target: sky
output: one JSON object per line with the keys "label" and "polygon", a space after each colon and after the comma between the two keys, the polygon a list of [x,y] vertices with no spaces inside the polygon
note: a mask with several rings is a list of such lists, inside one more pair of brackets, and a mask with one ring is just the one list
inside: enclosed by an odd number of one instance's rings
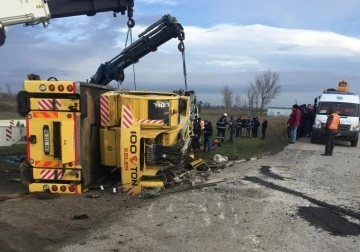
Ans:
{"label": "sky", "polygon": [[[223,0],[221,4],[216,0],[135,0],[134,15],[133,41],[139,38],[136,36],[164,15],[171,14],[185,29],[185,52],[187,71],[188,89],[196,91],[198,100],[215,105],[221,105],[221,88],[226,84],[237,94],[244,95],[244,89],[262,71],[271,70],[280,74],[281,94],[269,106],[291,107],[296,100],[298,104],[311,103],[325,88],[336,88],[338,81],[344,79],[349,80],[351,92],[360,93],[360,25],[360,0],[319,0],[315,1],[305,0],[252,0]],[[124,49],[127,30],[127,17],[119,14],[116,18],[110,12],[98,14],[92,17],[82,16],[51,20],[49,27],[45,28],[40,25],[34,27],[10,26],[5,45],[0,48],[0,83],[10,84],[14,93],[22,89],[24,80],[30,72],[38,74],[44,79],[53,76],[61,80],[85,81],[95,74],[100,64],[110,60]],[[184,87],[184,80],[181,53],[177,50],[178,39],[172,39],[141,59],[135,66],[135,76],[137,89],[170,91]],[[120,85],[114,81],[110,85],[130,89],[134,89],[134,74],[132,66],[125,69],[125,81]]]}

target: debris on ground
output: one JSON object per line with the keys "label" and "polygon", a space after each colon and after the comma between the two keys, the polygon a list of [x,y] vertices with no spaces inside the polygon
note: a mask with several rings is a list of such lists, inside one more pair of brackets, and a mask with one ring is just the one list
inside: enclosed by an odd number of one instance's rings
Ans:
{"label": "debris on ground", "polygon": [[87,214],[84,214],[80,215],[75,215],[73,218],[73,220],[80,220],[89,219],[89,216]]}
{"label": "debris on ground", "polygon": [[90,194],[90,195],[85,196],[88,198],[97,198],[101,196],[99,195]]}
{"label": "debris on ground", "polygon": [[11,164],[18,163],[20,163],[24,161],[25,159],[26,161],[26,157],[22,155],[16,155],[12,156],[7,156],[1,159],[0,161]]}
{"label": "debris on ground", "polygon": [[18,169],[8,169],[4,170],[0,170],[0,173],[20,173],[20,170]]}
{"label": "debris on ground", "polygon": [[164,191],[161,193],[153,194],[145,193],[140,196],[142,198],[150,198],[167,194],[171,194],[181,192],[190,190],[199,189],[207,187],[214,186],[218,184],[227,181],[225,180],[220,180],[216,181],[203,183],[197,185],[193,185],[185,187],[175,189],[171,190]]}

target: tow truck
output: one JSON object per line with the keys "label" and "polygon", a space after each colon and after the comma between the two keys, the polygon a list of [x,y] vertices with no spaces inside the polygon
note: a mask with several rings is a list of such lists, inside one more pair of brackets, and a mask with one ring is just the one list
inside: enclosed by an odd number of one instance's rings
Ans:
{"label": "tow truck", "polygon": [[185,33],[180,23],[170,15],[165,15],[142,33],[137,40],[108,62],[101,64],[96,73],[91,77],[90,82],[63,81],[52,78],[41,80],[40,76],[33,74],[28,75],[28,80],[24,81],[24,90],[17,94],[18,115],[26,118],[27,160],[23,169],[32,176],[26,178],[30,192],[42,192],[74,194],[85,192],[102,177],[114,170],[120,171],[120,187],[129,195],[137,195],[144,188],[164,187],[164,173],[170,169],[180,167],[190,142],[192,129],[191,114],[196,103],[196,92],[187,90],[185,59],[183,63],[185,90],[164,92],[118,90],[107,85],[113,80],[124,81],[124,69],[173,38],[180,39],[178,49],[184,54],[184,45]]}
{"label": "tow truck", "polygon": [[42,23],[45,28],[49,26],[50,19],[69,17],[82,15],[93,16],[101,12],[107,12],[112,11],[115,18],[119,12],[122,16],[127,12],[129,18],[127,23],[129,28],[133,28],[135,26],[135,22],[133,19],[133,12],[134,0],[51,0],[28,0],[24,1],[6,0],[0,0],[0,46],[4,45],[6,37],[7,27],[9,26],[22,24],[25,26],[34,26]]}

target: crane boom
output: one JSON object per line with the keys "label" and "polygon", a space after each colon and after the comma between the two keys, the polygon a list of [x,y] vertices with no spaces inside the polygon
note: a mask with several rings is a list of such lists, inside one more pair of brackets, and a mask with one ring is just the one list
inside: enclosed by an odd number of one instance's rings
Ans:
{"label": "crane boom", "polygon": [[73,16],[84,15],[92,16],[98,13],[103,12],[107,12],[111,11],[115,13],[120,13],[124,15],[126,10],[130,7],[134,7],[134,0],[74,0],[48,0],[48,4],[52,19],[56,18],[60,18]]}
{"label": "crane boom", "polygon": [[140,38],[133,43],[132,43],[119,54],[108,62],[100,65],[94,76],[92,76],[90,82],[99,85],[108,85],[112,80],[120,81],[124,81],[124,69],[133,64],[138,62],[138,60],[151,52],[155,52],[159,46],[172,39],[173,38],[177,38],[181,41],[178,48],[181,52],[183,49],[183,41],[185,38],[184,30],[181,24],[177,22],[176,18],[169,14],[164,16],[158,21],[153,24],[138,36]]}
{"label": "crane boom", "polygon": [[25,1],[15,0],[8,1],[0,0],[0,47],[5,43],[7,26],[22,24],[25,26],[33,26],[42,23],[44,27],[48,27],[50,19],[60,18],[83,15],[92,16],[97,13],[113,11],[115,17],[117,12],[123,15],[127,12],[129,18],[128,27],[132,28],[135,24],[134,20],[132,19],[133,13],[134,0],[29,0]]}

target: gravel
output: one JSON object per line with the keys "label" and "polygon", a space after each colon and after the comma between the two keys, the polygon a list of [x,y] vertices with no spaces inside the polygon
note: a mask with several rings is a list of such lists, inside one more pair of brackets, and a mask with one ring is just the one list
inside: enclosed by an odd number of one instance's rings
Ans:
{"label": "gravel", "polygon": [[144,200],[140,207],[114,212],[108,220],[92,230],[89,235],[64,246],[50,248],[54,251],[148,251],[257,251],[320,251],[358,251],[360,239],[359,210],[360,189],[359,148],[337,145],[332,157],[321,156],[325,146],[318,144],[311,144],[306,139],[289,146],[279,154],[261,159],[236,164],[212,175],[210,179],[227,179],[227,181],[210,188],[190,191]]}

